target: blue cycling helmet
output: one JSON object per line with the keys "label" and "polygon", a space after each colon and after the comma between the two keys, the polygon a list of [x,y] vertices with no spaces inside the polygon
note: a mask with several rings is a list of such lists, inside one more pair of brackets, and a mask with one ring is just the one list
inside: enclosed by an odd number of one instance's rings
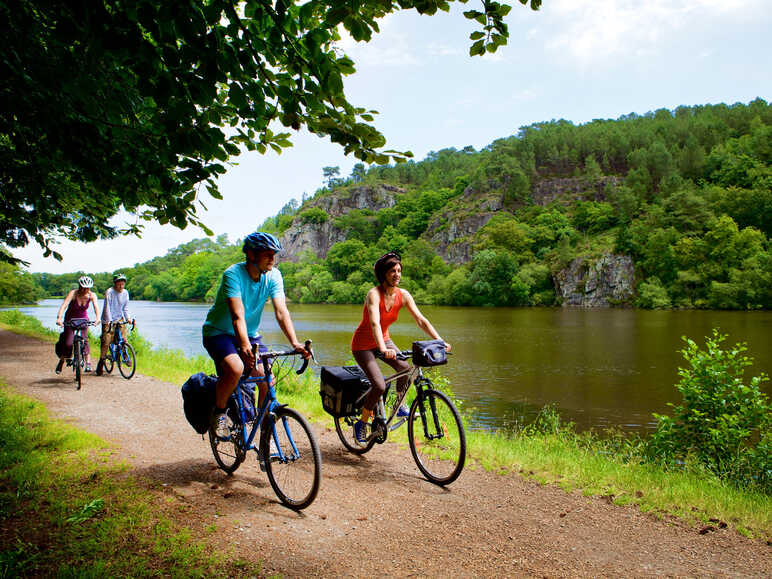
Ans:
{"label": "blue cycling helmet", "polygon": [[258,231],[250,234],[245,238],[242,250],[246,253],[248,249],[255,251],[261,251],[268,250],[278,252],[282,250],[282,246],[278,239],[274,235]]}

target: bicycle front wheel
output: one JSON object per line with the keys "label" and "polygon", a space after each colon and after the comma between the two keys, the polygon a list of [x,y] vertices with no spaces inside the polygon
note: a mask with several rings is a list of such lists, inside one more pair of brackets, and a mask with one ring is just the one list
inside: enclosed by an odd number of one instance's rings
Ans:
{"label": "bicycle front wheel", "polygon": [[132,378],[136,370],[136,358],[134,350],[130,343],[123,342],[119,348],[118,365],[119,370],[122,376],[126,379]]}
{"label": "bicycle front wheel", "polygon": [[313,433],[305,419],[293,409],[282,407],[276,410],[274,414],[266,418],[267,422],[261,434],[260,453],[265,463],[266,473],[274,491],[281,501],[292,509],[300,510],[309,506],[315,500],[321,481],[321,454]]}
{"label": "bicycle front wheel", "polygon": [[430,482],[443,486],[451,483],[457,479],[461,472],[465,463],[466,449],[465,433],[459,413],[448,397],[440,391],[429,389],[415,399],[411,407],[408,422],[408,433],[410,449],[418,468]]}
{"label": "bicycle front wheel", "polygon": [[354,425],[358,419],[357,417],[334,417],[336,431],[342,443],[347,450],[355,454],[360,455],[364,454],[372,449],[376,441],[374,437],[370,437],[364,444],[357,441],[354,431]]}
{"label": "bicycle front wheel", "polygon": [[76,390],[80,390],[82,385],[82,379],[81,356],[81,348],[80,344],[77,340],[73,346],[73,356],[72,361],[74,372],[75,372]]}

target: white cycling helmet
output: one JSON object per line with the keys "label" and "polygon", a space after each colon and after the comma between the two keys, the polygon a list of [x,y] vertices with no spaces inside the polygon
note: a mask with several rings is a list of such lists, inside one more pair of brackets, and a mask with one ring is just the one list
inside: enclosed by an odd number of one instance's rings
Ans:
{"label": "white cycling helmet", "polygon": [[79,286],[82,288],[89,288],[93,287],[93,280],[88,276],[83,276],[78,279]]}

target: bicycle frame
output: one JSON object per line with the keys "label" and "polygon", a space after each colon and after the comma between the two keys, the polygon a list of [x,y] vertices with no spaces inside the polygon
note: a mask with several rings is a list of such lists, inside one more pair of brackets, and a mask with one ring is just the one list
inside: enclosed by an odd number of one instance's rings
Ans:
{"label": "bicycle frame", "polygon": [[[380,435],[384,442],[386,433],[396,429],[406,422],[408,418],[402,418],[393,424],[398,409],[403,402],[412,385],[416,390],[416,397],[424,399],[424,387],[433,388],[430,379],[424,376],[422,368],[411,363],[408,368],[383,378],[387,388],[376,407],[375,417],[381,419],[385,431]],[[397,393],[397,399],[387,418],[384,400],[392,383],[406,376],[408,380],[404,393]],[[427,427],[426,416],[422,408],[420,414],[425,436],[431,440],[442,437],[432,435]],[[410,360],[412,354],[410,350],[399,352],[398,356],[404,360]],[[433,398],[429,401],[435,421],[435,427],[439,429]],[[379,436],[374,426],[372,436]],[[365,393],[362,398],[368,395]]]}
{"label": "bicycle frame", "polygon": [[[108,348],[110,355],[114,361],[118,360],[119,353],[118,349],[122,343],[125,343],[129,341],[123,336],[122,330],[120,326],[129,325],[129,322],[114,322],[116,326],[116,330],[113,334],[113,336],[109,346],[115,346],[115,348]],[[131,324],[133,329],[134,325],[135,324]]]}
{"label": "bicycle frame", "polygon": [[[264,418],[275,409],[285,405],[279,404],[276,395],[275,387],[272,377],[273,375],[268,360],[274,357],[275,352],[259,355],[265,374],[264,376],[252,376],[240,379],[235,391],[239,415],[241,430],[240,434],[241,440],[244,444],[243,451],[254,450],[260,450],[254,443],[255,437],[259,431]],[[251,431],[247,432],[247,422],[244,407],[242,385],[247,384],[257,384],[264,381],[267,386],[267,391],[262,405],[252,426]],[[285,431],[295,453],[297,454],[298,450],[289,430],[285,424]],[[276,445],[279,460],[283,462],[287,460],[280,445]],[[277,437],[275,420],[272,424],[272,438],[276,441]],[[257,398],[255,406],[257,412]]]}

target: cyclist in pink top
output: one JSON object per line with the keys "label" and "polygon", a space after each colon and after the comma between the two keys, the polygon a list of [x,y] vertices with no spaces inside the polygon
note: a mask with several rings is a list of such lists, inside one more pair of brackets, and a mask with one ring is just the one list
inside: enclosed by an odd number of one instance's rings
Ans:
{"label": "cyclist in pink top", "polygon": [[[380,257],[374,264],[374,272],[379,284],[371,289],[366,296],[362,320],[353,335],[351,345],[353,357],[371,381],[372,388],[364,403],[361,420],[357,421],[354,426],[355,436],[359,442],[366,442],[367,434],[367,425],[372,417],[375,406],[385,391],[385,382],[375,357],[375,352],[379,352],[384,356],[385,362],[398,371],[408,368],[406,361],[396,359],[398,349],[391,340],[387,329],[397,318],[402,305],[406,306],[420,328],[433,339],[441,339],[438,333],[428,320],[422,315],[410,293],[406,290],[399,288],[402,270],[401,257],[395,252],[389,252]],[[398,417],[407,416],[408,412],[407,407],[401,407],[398,411]],[[400,380],[396,386],[401,393],[407,385],[404,380]],[[451,345],[445,342],[446,350],[450,351]]]}
{"label": "cyclist in pink top", "polygon": [[[65,298],[58,311],[56,323],[59,327],[63,325],[63,319],[68,322],[74,319],[88,319],[88,307],[93,304],[96,319],[99,319],[99,309],[97,301],[97,295],[91,290],[94,281],[88,276],[81,276],[78,281],[79,287],[70,291]],[[74,330],[70,327],[65,327],[63,331],[63,342],[65,346],[65,354],[71,354],[74,334]],[[85,343],[86,364],[85,371],[92,372],[90,360],[90,349],[87,337],[87,330],[83,330],[86,338]],[[55,370],[56,374],[60,374],[65,361],[70,355],[61,356]]]}

